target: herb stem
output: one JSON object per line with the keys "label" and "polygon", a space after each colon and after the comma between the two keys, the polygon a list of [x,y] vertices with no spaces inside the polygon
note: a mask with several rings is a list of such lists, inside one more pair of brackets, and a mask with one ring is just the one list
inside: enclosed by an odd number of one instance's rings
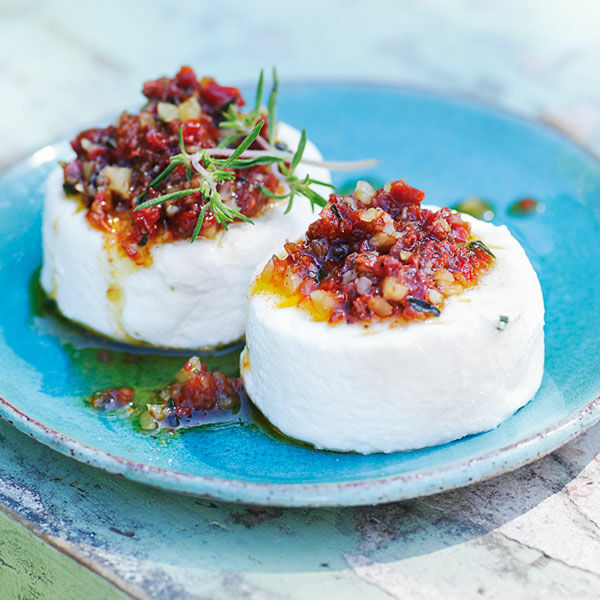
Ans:
{"label": "herb stem", "polygon": [[[347,171],[371,168],[378,165],[381,161],[374,159],[366,159],[351,161],[336,161],[311,159],[302,157],[299,162],[306,165],[320,167],[338,171]],[[274,149],[267,150],[246,150],[237,157],[239,159],[248,159],[266,156],[278,158],[286,162],[292,162],[294,155],[292,152],[286,152]],[[210,156],[221,157],[225,158],[231,156],[235,151],[235,149],[223,148],[210,148],[200,151]],[[259,136],[257,139],[263,141]]]}

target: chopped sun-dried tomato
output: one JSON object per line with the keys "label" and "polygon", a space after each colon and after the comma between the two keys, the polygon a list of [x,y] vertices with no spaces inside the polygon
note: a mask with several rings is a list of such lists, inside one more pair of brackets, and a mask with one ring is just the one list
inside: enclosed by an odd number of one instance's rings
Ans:
{"label": "chopped sun-dried tomato", "polygon": [[273,256],[253,285],[254,292],[274,292],[284,297],[286,305],[295,305],[309,310],[315,319],[335,323],[343,321],[349,323],[392,318],[399,322],[428,318],[439,314],[445,298],[458,293],[477,282],[493,263],[493,255],[482,242],[473,240],[470,225],[451,209],[430,210],[420,206],[425,193],[408,185],[403,181],[395,181],[376,191],[362,182],[353,195],[343,196],[332,194],[328,203],[302,240],[285,244],[286,257]]}
{"label": "chopped sun-dried tomato", "polygon": [[[191,237],[204,203],[199,194],[185,196],[145,211],[134,211],[140,195],[145,192],[147,200],[164,194],[198,186],[197,173],[188,181],[185,168],[178,166],[166,180],[150,188],[151,183],[169,164],[170,157],[180,152],[178,134],[180,127],[188,153],[216,146],[224,135],[219,126],[224,108],[231,103],[241,106],[244,102],[238,88],[220,86],[211,77],[198,80],[192,68],[183,66],[174,78],[162,77],[144,84],[143,93],[149,101],[139,114],[122,114],[115,125],[83,131],[70,143],[77,156],[71,161],[63,164],[65,191],[79,199],[87,209],[87,220],[92,226],[110,234],[124,253],[137,263],[145,263],[153,244]],[[269,166],[258,166],[236,173],[236,180],[219,183],[228,201],[236,204],[241,213],[250,218],[257,216],[270,200],[261,191],[261,187],[277,192],[279,183]],[[208,210],[201,232],[204,237],[214,235],[221,227]],[[267,136],[266,126],[260,134]]]}

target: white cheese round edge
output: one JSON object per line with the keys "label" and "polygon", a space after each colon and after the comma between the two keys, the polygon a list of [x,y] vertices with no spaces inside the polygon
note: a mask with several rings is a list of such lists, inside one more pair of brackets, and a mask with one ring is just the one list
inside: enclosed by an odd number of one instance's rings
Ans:
{"label": "white cheese round edge", "polygon": [[[476,285],[446,300],[440,316],[395,327],[382,323],[366,327],[359,324],[332,324],[314,321],[306,311],[294,307],[276,308],[278,299],[261,291],[250,295],[245,350],[240,364],[247,393],[274,426],[287,435],[322,448],[365,453],[407,450],[443,443],[495,427],[531,399],[541,384],[544,363],[543,300],[539,281],[522,247],[503,225],[499,227],[462,215],[472,226],[473,234],[484,241],[496,255],[495,265]],[[504,330],[498,329],[500,314],[510,319]]]}
{"label": "white cheese round edge", "polygon": [[[305,198],[297,197],[289,214],[283,214],[288,201],[276,202],[252,224],[235,223],[212,239],[199,238],[193,244],[184,240],[154,246],[151,251],[153,263],[146,267],[139,267],[111,246],[106,235],[88,224],[83,210],[62,192],[62,170],[58,169],[48,178],[43,219],[43,245],[44,259],[41,276],[42,287],[56,302],[63,315],[84,326],[116,340],[162,347],[198,349],[230,344],[244,335],[247,288],[257,265],[271,249],[279,247],[288,239],[298,238],[316,217]],[[295,150],[301,134],[286,123],[278,123],[278,139]],[[295,173],[302,178],[309,173],[314,179],[331,182],[329,170],[300,164]],[[323,157],[311,141],[306,144],[305,157],[319,160]],[[312,186],[326,198],[331,190],[322,186]]]}

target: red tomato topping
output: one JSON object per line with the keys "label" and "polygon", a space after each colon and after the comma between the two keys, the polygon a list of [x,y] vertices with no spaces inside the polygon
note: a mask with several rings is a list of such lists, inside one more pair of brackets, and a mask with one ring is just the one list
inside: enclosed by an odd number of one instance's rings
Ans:
{"label": "red tomato topping", "polygon": [[231,409],[238,405],[240,401],[239,393],[242,387],[241,378],[231,378],[219,371],[209,371],[206,365],[200,362],[199,358],[193,356],[176,375],[176,383],[167,387],[165,395],[172,399],[175,409],[179,417],[189,417],[193,411],[204,411],[216,409]]}
{"label": "red tomato topping", "polygon": [[112,209],[112,203],[109,195],[102,190],[96,194],[96,195],[86,215],[88,222],[96,228],[106,231],[110,231],[110,219],[109,215]]}
{"label": "red tomato topping", "polygon": [[[170,157],[180,152],[178,133],[181,126],[186,150],[190,153],[217,145],[224,134],[218,126],[222,118],[222,111],[231,101],[240,107],[244,103],[238,88],[220,86],[211,77],[198,80],[191,67],[183,66],[174,78],[162,77],[144,84],[143,93],[149,100],[141,113],[134,115],[123,113],[115,125],[81,132],[70,144],[78,157],[63,165],[65,191],[78,197],[88,209],[87,220],[92,226],[112,234],[123,253],[139,264],[150,260],[149,250],[153,244],[191,237],[204,203],[200,194],[185,196],[143,211],[133,211],[142,192],[150,199],[166,193],[198,186],[196,180],[188,181],[185,168],[179,165],[167,179],[150,189],[150,184],[169,164]],[[257,216],[270,200],[260,190],[260,185],[276,193],[279,183],[268,166],[258,166],[235,173],[237,179],[219,183],[220,194],[237,203],[239,211],[251,218]],[[215,235],[220,227],[208,210],[201,232],[203,236]],[[188,100],[185,108],[180,111],[177,107]],[[165,102],[172,107],[158,106]],[[266,137],[266,128],[261,135]]]}
{"label": "red tomato topping", "polygon": [[198,87],[198,82],[195,74],[192,68],[188,66],[182,66],[180,70],[176,75],[174,79],[174,83],[179,87],[184,89],[193,90]]}
{"label": "red tomato topping", "polygon": [[425,193],[408,185],[403,181],[395,181],[376,191],[366,185],[360,184],[353,195],[343,196],[332,194],[319,219],[310,225],[304,238],[298,242],[285,244],[286,258],[273,257],[253,286],[255,292],[265,291],[274,292],[286,298],[285,302],[309,310],[315,319],[336,323],[342,321],[367,323],[372,320],[393,319],[401,322],[439,315],[445,297],[460,293],[464,288],[477,283],[479,277],[489,269],[493,262],[492,254],[480,240],[474,243],[469,225],[447,207],[436,211],[420,207]]}
{"label": "red tomato topping", "polygon": [[212,124],[211,120],[204,116],[201,116],[201,120],[195,119],[191,119],[183,123],[182,128],[183,138],[186,144],[196,144],[205,140],[217,138],[219,134]]}
{"label": "red tomato topping", "polygon": [[143,85],[143,94],[150,100],[157,100],[167,102],[174,102],[178,104],[195,93],[199,91],[199,85],[194,71],[189,66],[183,66],[173,79],[162,77],[156,80],[147,82]]}
{"label": "red tomato topping", "polygon": [[156,229],[156,225],[160,217],[160,209],[156,206],[145,208],[133,212],[133,221],[136,228],[140,233],[145,234],[147,233],[152,234]]}
{"label": "red tomato topping", "polygon": [[168,146],[168,139],[166,135],[154,128],[148,128],[146,135],[146,139],[148,143],[152,148],[160,150],[165,150]]}
{"label": "red tomato topping", "polygon": [[201,93],[205,101],[214,107],[221,108],[233,102],[239,106],[243,106],[245,103],[238,89],[234,87],[226,87],[218,85],[212,78],[203,78],[201,82]]}

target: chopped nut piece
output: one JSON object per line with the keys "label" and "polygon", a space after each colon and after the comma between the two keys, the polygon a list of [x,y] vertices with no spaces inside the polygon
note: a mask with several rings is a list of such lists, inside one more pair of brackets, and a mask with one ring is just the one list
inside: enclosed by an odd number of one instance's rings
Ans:
{"label": "chopped nut piece", "polygon": [[83,167],[82,172],[84,180],[88,181],[91,177],[93,173],[93,165],[90,161],[86,161],[83,163]]}
{"label": "chopped nut piece", "polygon": [[267,278],[271,278],[273,274],[274,270],[274,258],[276,257],[272,257],[266,264],[262,272],[261,277]]}
{"label": "chopped nut piece", "polygon": [[165,417],[165,406],[161,404],[148,404],[147,407],[150,414],[158,421],[162,421]]}
{"label": "chopped nut piece", "polygon": [[428,293],[428,299],[432,304],[437,305],[441,304],[443,300],[443,296],[442,295],[439,291],[435,289],[431,289]]}
{"label": "chopped nut piece", "polygon": [[345,285],[346,284],[356,279],[357,278],[357,274],[354,270],[350,270],[350,271],[345,272],[342,277],[342,281]]}
{"label": "chopped nut piece", "polygon": [[149,431],[153,430],[158,428],[158,424],[151,413],[146,411],[141,414],[139,418],[139,422],[141,429]]}
{"label": "chopped nut piece", "polygon": [[160,118],[166,122],[170,122],[179,118],[179,108],[177,105],[165,102],[159,102],[157,106],[157,113]]}
{"label": "chopped nut piece", "polygon": [[284,278],[283,285],[284,289],[287,294],[292,294],[296,292],[302,281],[300,277],[294,273],[288,272]]}
{"label": "chopped nut piece", "polygon": [[379,296],[374,296],[369,299],[367,304],[371,311],[381,317],[386,317],[392,314],[392,306],[383,298]]}
{"label": "chopped nut piece", "polygon": [[125,167],[120,167],[106,166],[102,172],[108,181],[108,188],[119,193],[123,198],[128,196],[131,183],[132,169]]}
{"label": "chopped nut piece", "polygon": [[179,119],[182,121],[186,121],[192,119],[198,119],[201,114],[201,108],[199,102],[193,95],[186,100],[178,107]]}
{"label": "chopped nut piece", "polygon": [[433,278],[436,283],[444,294],[449,295],[455,294],[460,292],[460,285],[456,282],[454,277],[451,272],[445,269],[439,269],[433,274]]}
{"label": "chopped nut piece", "polygon": [[335,307],[336,303],[335,297],[330,293],[320,290],[314,290],[310,295],[312,307],[316,317],[320,320],[326,320],[330,317],[332,312]]}
{"label": "chopped nut piece", "polygon": [[372,286],[372,282],[366,277],[362,276],[357,279],[355,284],[357,292],[360,294],[367,294],[370,290]]}
{"label": "chopped nut piece", "polygon": [[201,370],[203,366],[201,362],[199,357],[193,355],[186,363],[182,369],[176,373],[175,378],[176,383],[184,383],[188,381],[192,376]]}
{"label": "chopped nut piece", "polygon": [[365,222],[371,222],[375,220],[385,212],[381,209],[372,207],[367,210],[361,215],[361,220]]}
{"label": "chopped nut piece", "polygon": [[393,236],[383,232],[380,232],[375,234],[370,238],[369,242],[372,246],[380,251],[384,252],[388,250],[393,246],[397,239]]}
{"label": "chopped nut piece", "polygon": [[101,146],[93,142],[86,138],[82,138],[80,144],[81,142],[81,147],[88,153],[101,148]]}
{"label": "chopped nut piece", "polygon": [[450,284],[454,283],[454,276],[446,269],[438,269],[433,275],[434,280],[439,284]]}
{"label": "chopped nut piece", "polygon": [[383,282],[382,290],[384,298],[390,300],[398,302],[404,299],[409,292],[409,288],[405,285],[400,282],[396,279],[391,277],[387,277]]}
{"label": "chopped nut piece", "polygon": [[372,199],[375,194],[375,190],[367,181],[359,180],[356,184],[354,195],[362,204],[370,204]]}

